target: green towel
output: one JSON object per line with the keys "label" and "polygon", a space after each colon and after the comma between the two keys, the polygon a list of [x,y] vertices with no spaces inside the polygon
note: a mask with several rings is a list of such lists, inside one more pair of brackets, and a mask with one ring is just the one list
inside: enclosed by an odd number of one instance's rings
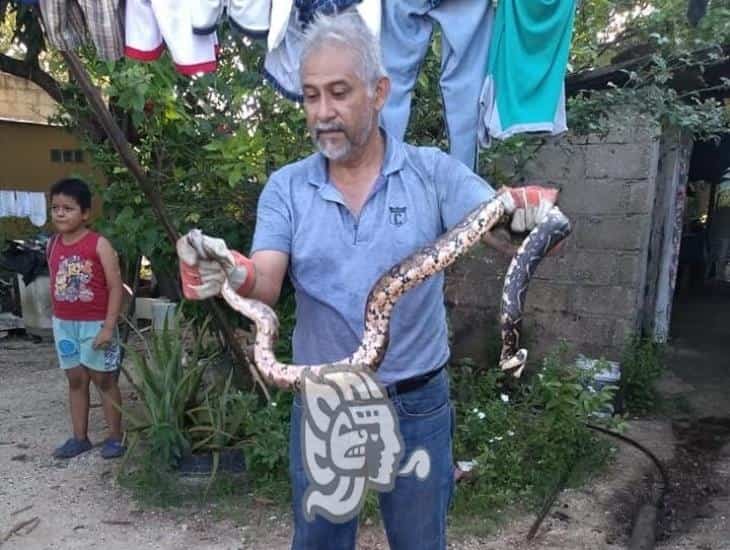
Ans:
{"label": "green towel", "polygon": [[483,130],[489,137],[503,139],[516,133],[528,131],[547,131],[553,133],[565,132],[564,94],[564,80],[572,35],[575,10],[575,0],[500,0],[497,7],[491,44],[487,64],[487,78],[481,100],[484,114],[481,121],[486,126]]}

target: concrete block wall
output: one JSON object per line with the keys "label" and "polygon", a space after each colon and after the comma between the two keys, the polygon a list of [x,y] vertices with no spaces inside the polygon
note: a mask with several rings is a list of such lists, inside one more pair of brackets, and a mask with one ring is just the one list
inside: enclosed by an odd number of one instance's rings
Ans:
{"label": "concrete block wall", "polygon": [[[517,182],[552,181],[561,187],[560,207],[573,222],[573,232],[560,252],[542,262],[529,288],[525,312],[524,331],[532,354],[539,357],[565,340],[574,352],[594,357],[618,358],[627,334],[637,329],[641,321],[659,152],[659,128],[641,115],[627,115],[614,119],[608,135],[583,137],[569,135],[545,139],[537,155],[518,174],[513,164],[499,165]],[[486,352],[495,346],[485,339],[490,327],[496,326],[503,280],[509,260],[483,247],[456,264],[447,275],[446,291],[450,314],[454,355],[484,361]]]}
{"label": "concrete block wall", "polygon": [[30,81],[4,73],[0,73],[0,118],[46,124],[49,117],[57,112],[58,106],[45,91]]}

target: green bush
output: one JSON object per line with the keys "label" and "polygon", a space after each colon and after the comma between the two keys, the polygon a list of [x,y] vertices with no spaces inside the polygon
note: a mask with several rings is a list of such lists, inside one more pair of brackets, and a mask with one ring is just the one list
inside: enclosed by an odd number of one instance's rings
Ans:
{"label": "green bush", "polygon": [[611,401],[616,388],[608,387],[595,391],[588,382],[592,372],[582,370],[568,363],[560,352],[556,352],[547,358],[538,372],[529,380],[518,385],[496,369],[481,370],[472,366],[456,366],[452,371],[456,413],[455,456],[458,460],[471,459],[475,461],[473,481],[460,487],[455,502],[456,515],[472,517],[477,509],[481,515],[486,510],[496,518],[503,507],[519,503],[535,507],[554,489],[559,480],[572,472],[572,482],[578,481],[582,472],[590,471],[607,457],[607,445],[586,426],[586,422],[614,423],[612,418],[599,415]]}
{"label": "green bush", "polygon": [[658,396],[656,384],[664,371],[663,357],[664,351],[663,345],[653,342],[649,339],[636,336],[631,336],[625,345],[621,363],[621,381],[626,409],[633,414],[645,414],[654,410],[658,404]]}

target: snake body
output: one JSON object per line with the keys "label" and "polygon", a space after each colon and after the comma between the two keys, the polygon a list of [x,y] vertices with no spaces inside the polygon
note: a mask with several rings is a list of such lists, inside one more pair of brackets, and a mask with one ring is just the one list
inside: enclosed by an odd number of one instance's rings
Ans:
{"label": "snake body", "polygon": [[[334,363],[315,365],[284,364],[278,361],[274,353],[279,325],[275,311],[263,302],[239,296],[226,280],[222,287],[221,296],[232,308],[255,323],[254,361],[264,379],[269,383],[281,388],[299,390],[304,368],[317,375],[327,367],[353,367],[377,369],[388,346],[390,316],[397,300],[406,292],[430,276],[445,269],[478,243],[484,235],[497,224],[505,212],[504,204],[498,195],[474,209],[460,222],[433,243],[419,249],[394,266],[378,279],[369,294],[365,310],[365,328],[361,343],[353,354]],[[544,255],[570,232],[570,223],[557,207],[553,207],[543,221],[528,235],[509,267],[503,291],[501,325],[503,343],[500,366],[519,376],[526,361],[527,353],[525,349],[518,349],[524,299],[531,274]],[[198,251],[203,248],[192,234],[191,243]]]}

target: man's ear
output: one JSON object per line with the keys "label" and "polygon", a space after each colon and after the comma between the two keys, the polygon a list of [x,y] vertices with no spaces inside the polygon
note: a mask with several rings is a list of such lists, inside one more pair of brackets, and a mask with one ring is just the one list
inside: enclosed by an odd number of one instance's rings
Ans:
{"label": "man's ear", "polygon": [[387,99],[389,95],[391,86],[390,79],[386,76],[385,76],[378,79],[375,86],[375,106],[377,111],[380,112],[384,106]]}

